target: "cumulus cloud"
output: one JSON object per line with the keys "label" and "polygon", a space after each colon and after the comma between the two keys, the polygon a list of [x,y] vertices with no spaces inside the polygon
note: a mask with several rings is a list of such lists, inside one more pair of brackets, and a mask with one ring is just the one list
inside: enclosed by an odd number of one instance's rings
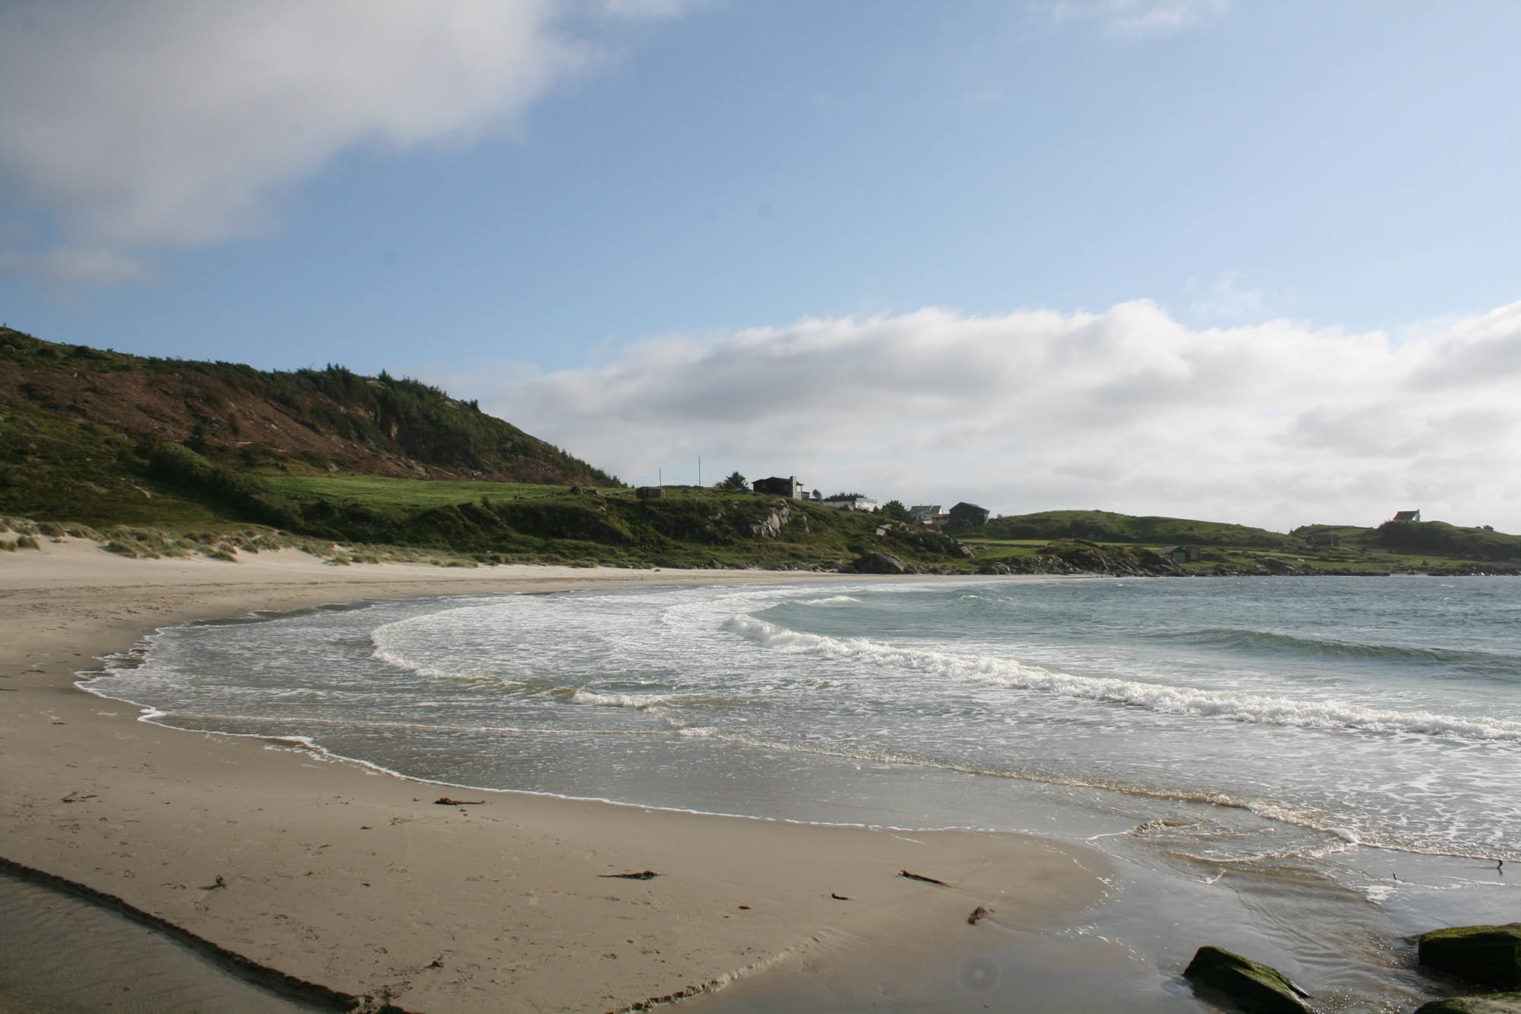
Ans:
{"label": "cumulus cloud", "polygon": [[1189,329],[1151,303],[1139,300],[1098,313],[1026,312],[982,318],[932,308],[895,316],[805,320],[790,326],[746,329],[714,338],[668,336],[616,348],[605,365],[544,373],[518,364],[491,381],[446,380],[481,399],[484,407],[634,482],[693,481],[699,454],[708,480],[736,469],[748,475],[793,474],[826,492],[849,489],[914,502],[975,501],[1002,513],[1077,507],[1243,521],[1282,530],[1309,522],[1378,523],[1398,509],[1421,507],[1428,517],[1521,530],[1521,402],[1513,396],[1521,358],[1521,302],[1398,342],[1382,332],[1351,333],[1281,320],[1230,328]]}
{"label": "cumulus cloud", "polygon": [[1136,38],[1171,34],[1191,28],[1224,14],[1230,0],[1056,0],[1048,8],[1050,19],[1058,25],[1074,22],[1097,23],[1108,34],[1119,37]]}
{"label": "cumulus cloud", "polygon": [[[31,250],[11,249],[0,260],[0,268],[94,281],[116,281],[140,275],[137,252],[156,246],[191,246],[247,235],[267,226],[271,193],[317,170],[344,148],[363,143],[406,149],[417,145],[467,142],[488,132],[510,130],[526,108],[557,81],[587,65],[596,52],[556,18],[576,8],[539,0],[452,0],[443,4],[407,0],[262,0],[258,3],[152,0],[98,3],[81,0],[21,0],[0,7],[0,94],[4,94],[5,128],[0,133],[0,173],[13,193],[53,217],[50,240]],[[605,14],[619,18],[669,16],[684,6],[674,0],[608,0]]]}

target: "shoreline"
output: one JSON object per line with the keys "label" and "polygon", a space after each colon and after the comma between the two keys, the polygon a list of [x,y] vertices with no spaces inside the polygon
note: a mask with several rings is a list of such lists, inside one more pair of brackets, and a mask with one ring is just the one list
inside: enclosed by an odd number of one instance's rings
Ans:
{"label": "shoreline", "polygon": [[[527,566],[459,569],[402,564],[331,566],[294,551],[241,556],[238,564],[208,560],[129,560],[73,540],[0,558],[0,682],[0,743],[10,769],[0,792],[0,856],[107,894],[259,965],[344,993],[413,1010],[611,1010],[708,990],[762,969],[944,944],[977,905],[1017,893],[1020,912],[1000,917],[1003,930],[1039,939],[1068,925],[1102,897],[1105,862],[1094,852],[1031,837],[958,831],[897,833],[859,828],[764,821],[524,793],[469,790],[472,806],[437,805],[439,783],[415,781],[259,739],[192,732],[143,721],[136,707],[75,688],[76,673],[174,623],[375,599],[665,585],[862,579],[792,572],[622,570]],[[955,884],[943,891],[897,876],[905,868]],[[645,869],[662,875],[642,882],[612,876]]]}

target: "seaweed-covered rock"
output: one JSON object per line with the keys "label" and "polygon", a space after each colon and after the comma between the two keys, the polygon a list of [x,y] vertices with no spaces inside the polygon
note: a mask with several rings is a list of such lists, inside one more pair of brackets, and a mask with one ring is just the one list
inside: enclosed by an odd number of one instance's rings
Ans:
{"label": "seaweed-covered rock", "polygon": [[1277,970],[1218,947],[1200,947],[1183,975],[1197,986],[1201,985],[1223,994],[1243,1010],[1265,1014],[1311,1014],[1304,1001],[1309,996]]}
{"label": "seaweed-covered rock", "polygon": [[1499,989],[1515,989],[1521,986],[1521,922],[1498,926],[1481,925],[1434,930],[1421,936],[1418,945],[1418,958],[1421,966],[1470,982]]}
{"label": "seaweed-covered rock", "polygon": [[1430,1001],[1416,1010],[1415,1014],[1521,1014],[1521,992],[1506,992],[1475,996],[1459,996]]}

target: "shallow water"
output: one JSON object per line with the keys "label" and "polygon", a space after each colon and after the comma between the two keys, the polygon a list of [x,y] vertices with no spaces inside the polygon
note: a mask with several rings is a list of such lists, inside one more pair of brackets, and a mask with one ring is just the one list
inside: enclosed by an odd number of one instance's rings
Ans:
{"label": "shallow water", "polygon": [[333,1009],[332,1005],[306,1004],[251,983],[149,927],[94,903],[0,872],[0,1011],[58,1014],[107,1010],[147,1014],[286,1014]]}
{"label": "shallow water", "polygon": [[913,828],[950,826],[1029,831],[1093,843],[1121,870],[1107,905],[1074,934],[1120,938],[1166,984],[1201,942],[1222,943],[1279,965],[1346,1009],[1395,1009],[1423,992],[1398,937],[1440,924],[1501,918],[1521,897],[1493,863],[1521,858],[1521,581],[1502,579],[1282,579],[981,581],[616,591],[384,603],[165,630],[86,688],[146,705],[163,724],[293,740],[417,778],[781,819]]}

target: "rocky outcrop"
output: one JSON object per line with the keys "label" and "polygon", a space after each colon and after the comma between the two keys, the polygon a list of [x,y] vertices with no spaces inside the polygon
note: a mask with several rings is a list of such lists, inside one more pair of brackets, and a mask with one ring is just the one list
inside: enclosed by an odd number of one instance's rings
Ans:
{"label": "rocky outcrop", "polygon": [[856,572],[866,574],[902,574],[907,572],[907,566],[902,559],[890,553],[878,552],[870,552],[854,560],[852,566]]}
{"label": "rocky outcrop", "polygon": [[1306,1002],[1308,995],[1275,969],[1218,947],[1200,947],[1183,975],[1194,984],[1222,994],[1243,1010],[1265,1014],[1311,1014]]}
{"label": "rocky outcrop", "polygon": [[787,523],[791,518],[791,509],[784,504],[775,508],[760,521],[749,524],[749,532],[752,538],[774,539],[778,537]]}
{"label": "rocky outcrop", "polygon": [[1044,548],[1040,556],[1028,559],[1039,561],[1044,572],[1088,573],[1115,576],[1172,576],[1184,573],[1183,569],[1171,559],[1153,550],[1130,546],[1101,545],[1081,539],[1070,539],[1053,542]]}
{"label": "rocky outcrop", "polygon": [[1432,970],[1480,985],[1500,989],[1521,989],[1521,922],[1498,926],[1469,926],[1435,930],[1420,936],[1418,944],[1418,960],[1423,969]]}
{"label": "rocky outcrop", "polygon": [[1428,1002],[1416,1010],[1413,1014],[1521,1014],[1521,992],[1508,992],[1474,996],[1463,996],[1447,998]]}

